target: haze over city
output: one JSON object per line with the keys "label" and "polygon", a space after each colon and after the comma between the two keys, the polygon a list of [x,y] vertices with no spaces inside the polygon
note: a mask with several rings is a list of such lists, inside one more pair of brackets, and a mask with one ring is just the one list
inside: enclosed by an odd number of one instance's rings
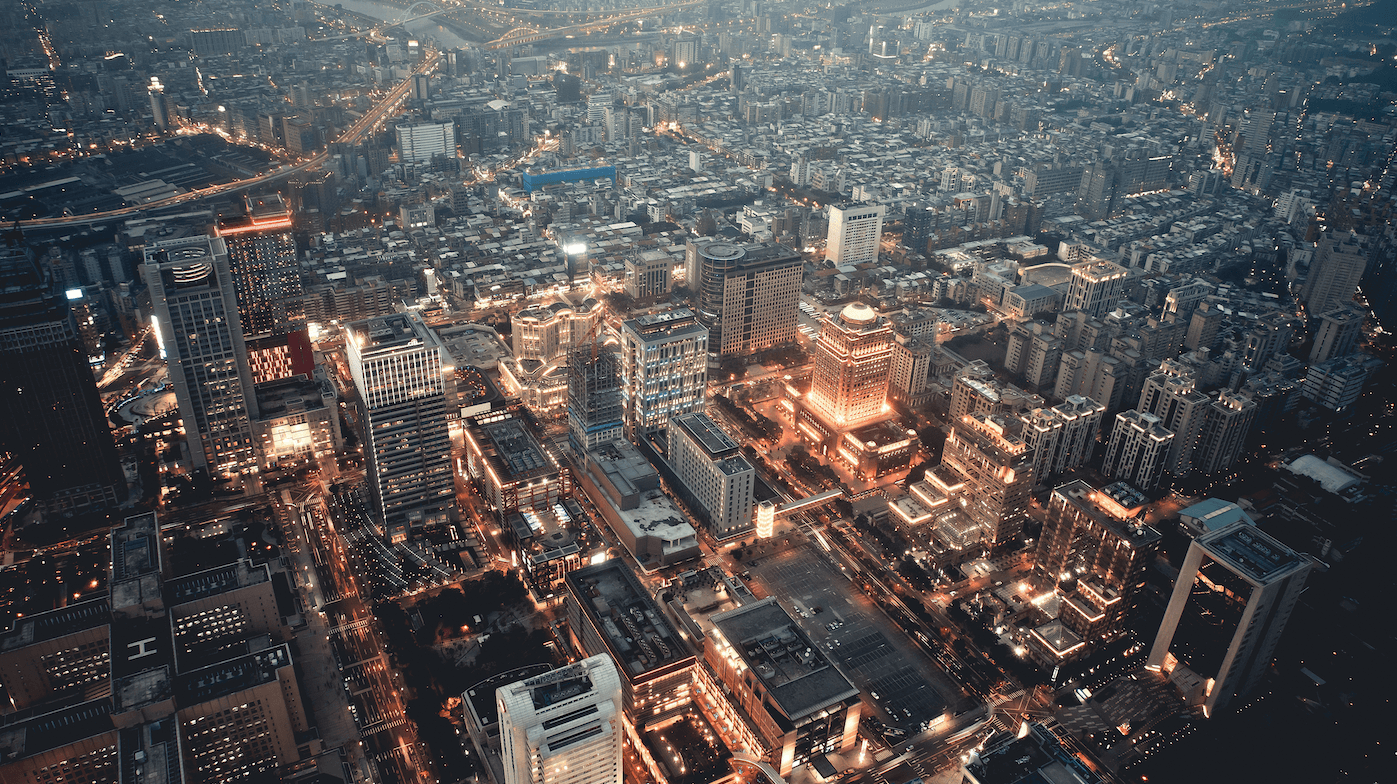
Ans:
{"label": "haze over city", "polygon": [[1312,1],[642,0],[23,0],[0,5],[0,781],[48,784],[1107,784],[1393,781],[1390,594],[1397,492],[1397,265],[1397,3]]}

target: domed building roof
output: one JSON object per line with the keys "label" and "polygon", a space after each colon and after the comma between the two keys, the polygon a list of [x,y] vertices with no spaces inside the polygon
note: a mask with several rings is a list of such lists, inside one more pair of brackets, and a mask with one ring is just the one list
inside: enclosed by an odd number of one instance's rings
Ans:
{"label": "domed building roof", "polygon": [[860,302],[854,302],[847,305],[840,313],[840,319],[849,324],[870,324],[877,321],[879,315],[869,306]]}

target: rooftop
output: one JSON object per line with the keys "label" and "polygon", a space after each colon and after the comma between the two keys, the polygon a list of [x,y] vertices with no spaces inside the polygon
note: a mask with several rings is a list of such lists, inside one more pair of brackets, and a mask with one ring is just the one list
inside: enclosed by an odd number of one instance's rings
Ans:
{"label": "rooftop", "polygon": [[270,579],[268,565],[255,565],[247,558],[236,562],[168,580],[165,584],[171,606],[221,594],[238,588],[266,582]]}
{"label": "rooftop", "polygon": [[731,648],[761,680],[772,699],[786,717],[793,722],[835,704],[857,697],[858,691],[825,657],[773,597],[712,616],[711,622]]}
{"label": "rooftop", "polygon": [[395,313],[350,323],[345,326],[351,337],[363,350],[383,350],[419,344],[436,344],[435,336],[418,315],[405,313]]}
{"label": "rooftop", "polygon": [[1209,555],[1230,565],[1243,577],[1262,585],[1281,579],[1298,569],[1308,568],[1309,561],[1251,524],[1237,523],[1205,535],[1196,540]]}
{"label": "rooftop", "polygon": [[287,645],[283,644],[245,655],[211,666],[180,675],[176,680],[176,692],[179,705],[195,705],[245,690],[277,679],[277,671],[292,664],[291,654]]}
{"label": "rooftop", "polygon": [[694,412],[674,417],[670,422],[679,427],[688,436],[705,450],[711,459],[715,459],[728,456],[739,449],[739,445],[725,433],[704,413]]}
{"label": "rooftop", "polygon": [[0,653],[90,629],[108,625],[112,619],[109,604],[106,598],[98,598],[18,619],[9,631],[0,636]]}
{"label": "rooftop", "polygon": [[580,608],[600,632],[615,661],[619,662],[626,678],[634,680],[658,668],[693,657],[629,567],[621,559],[611,559],[569,573],[566,580]]}

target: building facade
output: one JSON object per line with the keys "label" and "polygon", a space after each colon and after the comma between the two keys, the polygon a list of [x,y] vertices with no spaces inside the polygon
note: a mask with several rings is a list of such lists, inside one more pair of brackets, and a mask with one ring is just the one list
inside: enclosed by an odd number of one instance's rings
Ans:
{"label": "building facade", "polygon": [[499,688],[495,694],[501,737],[501,751],[505,784],[622,784],[622,760],[625,732],[620,679],[615,665],[606,655],[596,655],[550,672]]}
{"label": "building facade", "polygon": [[883,225],[887,210],[884,205],[865,205],[829,206],[829,222],[825,258],[837,266],[877,262],[879,254]]}
{"label": "building facade", "polygon": [[240,321],[245,337],[271,333],[286,334],[304,325],[304,297],[295,239],[292,232],[293,214],[278,193],[266,196],[246,199],[246,214],[239,218],[219,222],[218,233],[226,245],[236,291]]}
{"label": "building facade", "polygon": [[705,414],[697,412],[674,417],[668,429],[668,461],[692,497],[707,515],[707,528],[715,539],[724,540],[753,531],[753,494],[756,471],[740,452],[738,444],[721,431]]}
{"label": "building facade", "polygon": [[1129,273],[1124,267],[1102,259],[1095,259],[1074,264],[1071,269],[1070,283],[1064,310],[1085,312],[1094,317],[1100,317],[1111,311],[1123,295],[1125,279]]}
{"label": "building facade", "polygon": [[893,333],[885,321],[869,306],[856,302],[846,306],[838,316],[825,322],[816,345],[811,389],[807,399],[808,406],[827,423],[841,429],[854,428],[887,415],[887,389],[893,351]]}
{"label": "building facade", "polygon": [[366,435],[365,450],[374,497],[385,533],[396,542],[405,539],[412,530],[444,523],[455,496],[448,422],[454,400],[454,371],[449,355],[437,336],[415,312],[377,317],[345,325],[345,345],[349,368],[360,396]]}
{"label": "building facade", "polygon": [[662,430],[673,417],[704,410],[710,332],[698,321],[697,314],[685,307],[656,314],[645,314],[622,323],[620,350],[626,425],[631,432],[644,435]]}
{"label": "building facade", "polygon": [[199,236],[150,243],[144,250],[143,276],[150,290],[155,333],[169,369],[194,466],[215,475],[236,475],[256,465],[251,420],[257,415],[252,376],[237,305],[236,288],[223,238]]}

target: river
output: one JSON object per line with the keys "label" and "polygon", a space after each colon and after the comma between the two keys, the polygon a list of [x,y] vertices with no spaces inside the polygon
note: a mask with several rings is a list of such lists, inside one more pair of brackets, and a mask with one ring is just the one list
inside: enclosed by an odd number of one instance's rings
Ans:
{"label": "river", "polygon": [[[441,49],[449,49],[471,47],[479,44],[464,39],[455,33],[430,19],[424,19],[409,23],[406,27],[410,33],[435,40]],[[339,5],[348,10],[387,21],[394,22],[404,17],[405,9],[364,0],[331,0],[324,4],[330,6]],[[413,11],[413,15],[430,12],[426,7]]]}

